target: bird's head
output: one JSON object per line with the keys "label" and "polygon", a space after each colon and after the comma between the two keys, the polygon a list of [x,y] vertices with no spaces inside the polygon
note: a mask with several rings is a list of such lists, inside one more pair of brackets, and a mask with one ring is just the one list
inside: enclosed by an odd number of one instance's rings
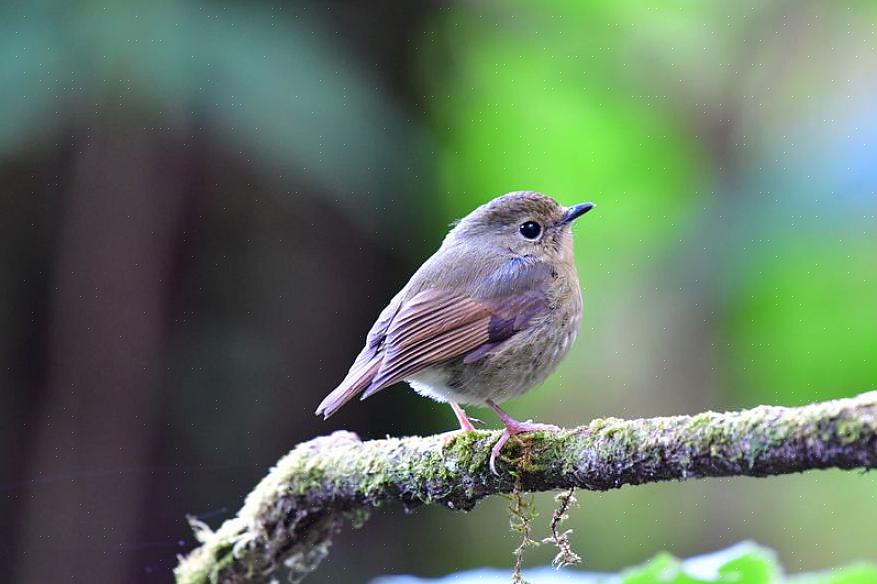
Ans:
{"label": "bird's head", "polygon": [[585,203],[564,207],[550,197],[534,191],[519,191],[503,195],[477,208],[457,223],[448,236],[453,243],[460,245],[478,245],[494,251],[522,256],[532,256],[545,261],[572,261],[572,247],[571,226],[576,219],[594,208],[594,203]]}

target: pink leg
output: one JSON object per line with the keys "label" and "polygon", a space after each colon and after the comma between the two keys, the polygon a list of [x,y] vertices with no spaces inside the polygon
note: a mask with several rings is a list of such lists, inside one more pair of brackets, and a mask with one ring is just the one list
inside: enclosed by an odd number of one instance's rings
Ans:
{"label": "pink leg", "polygon": [[491,400],[487,400],[486,404],[492,408],[497,414],[505,426],[505,430],[498,441],[492,448],[489,463],[490,468],[493,473],[498,475],[495,465],[495,460],[512,435],[535,431],[548,431],[560,430],[557,426],[545,424],[533,423],[531,419],[523,422],[516,420],[510,416],[495,403]]}
{"label": "pink leg", "polygon": [[449,402],[449,403],[455,414],[457,418],[460,425],[462,431],[465,432],[473,431],[474,427],[464,411],[458,403],[454,402]]}

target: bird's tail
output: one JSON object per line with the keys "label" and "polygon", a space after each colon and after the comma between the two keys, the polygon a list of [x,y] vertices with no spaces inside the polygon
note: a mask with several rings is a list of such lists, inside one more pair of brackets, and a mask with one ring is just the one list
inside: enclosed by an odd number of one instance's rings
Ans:
{"label": "bird's tail", "polygon": [[359,394],[369,386],[380,368],[382,358],[380,354],[369,356],[364,354],[359,356],[344,379],[330,394],[326,396],[315,411],[315,415],[323,415],[325,420],[332,415],[348,401]]}

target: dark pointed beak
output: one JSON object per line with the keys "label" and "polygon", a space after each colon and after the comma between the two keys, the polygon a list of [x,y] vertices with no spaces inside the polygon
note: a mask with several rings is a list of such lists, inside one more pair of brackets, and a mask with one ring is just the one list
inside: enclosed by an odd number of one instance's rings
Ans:
{"label": "dark pointed beak", "polygon": [[568,208],[564,214],[563,223],[568,224],[594,208],[596,204],[589,202],[574,205]]}

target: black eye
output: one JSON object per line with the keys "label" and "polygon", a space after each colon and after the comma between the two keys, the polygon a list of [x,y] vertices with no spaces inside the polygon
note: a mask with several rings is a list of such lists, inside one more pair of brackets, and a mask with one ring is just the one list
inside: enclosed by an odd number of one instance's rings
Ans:
{"label": "black eye", "polygon": [[527,221],[519,226],[519,230],[522,236],[528,239],[536,239],[540,234],[542,229],[539,223],[532,221]]}

